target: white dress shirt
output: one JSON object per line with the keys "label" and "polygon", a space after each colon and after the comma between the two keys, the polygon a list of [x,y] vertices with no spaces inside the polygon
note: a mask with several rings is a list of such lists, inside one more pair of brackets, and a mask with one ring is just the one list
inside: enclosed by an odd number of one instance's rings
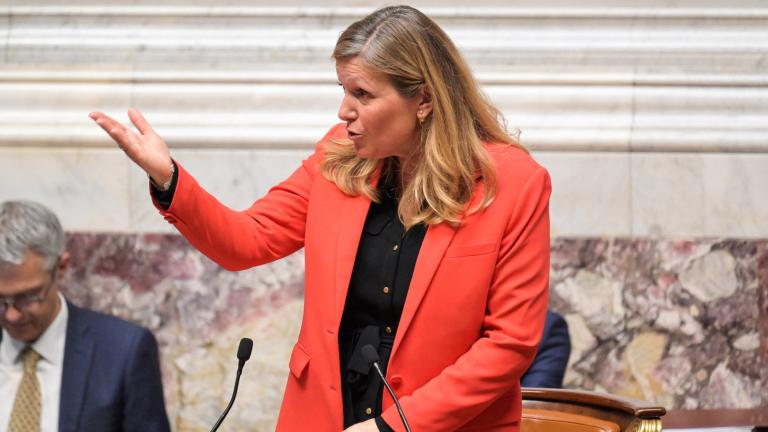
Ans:
{"label": "white dress shirt", "polygon": [[[62,304],[58,314],[50,325],[32,345],[33,349],[40,354],[41,358],[37,365],[36,370],[41,392],[41,432],[58,432],[58,427],[60,400],[60,395],[68,314],[68,308],[64,297],[59,293],[60,300]],[[26,343],[12,339],[4,329],[2,339],[0,343],[0,432],[7,432],[10,417],[17,389],[20,384],[23,374],[23,365],[21,354],[25,347]]]}

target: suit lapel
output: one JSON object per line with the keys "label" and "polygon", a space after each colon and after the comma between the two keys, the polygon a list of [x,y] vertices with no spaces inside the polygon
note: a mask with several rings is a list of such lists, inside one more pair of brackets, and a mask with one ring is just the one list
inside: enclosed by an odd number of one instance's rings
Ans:
{"label": "suit lapel", "polygon": [[456,232],[456,228],[446,223],[429,226],[420,250],[417,259],[402,314],[399,323],[392,353],[393,358],[426,293],[441,261]]}
{"label": "suit lapel", "polygon": [[59,432],[75,432],[78,428],[78,421],[82,407],[94,348],[92,339],[86,336],[89,331],[89,324],[83,318],[80,309],[68,302],[69,316],[67,327],[62,378],[59,423]]}

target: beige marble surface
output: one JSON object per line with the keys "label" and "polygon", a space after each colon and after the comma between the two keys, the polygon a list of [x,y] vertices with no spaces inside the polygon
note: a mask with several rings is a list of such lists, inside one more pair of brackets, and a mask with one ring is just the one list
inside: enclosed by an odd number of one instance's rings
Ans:
{"label": "beige marble surface", "polygon": [[130,207],[129,190],[126,182],[128,167],[122,152],[103,149],[58,149],[54,154],[48,149],[12,149],[0,147],[0,201],[12,199],[29,199],[43,202],[59,215],[63,225],[73,229],[103,231],[125,231],[129,229]]}
{"label": "beige marble surface", "polygon": [[708,236],[730,235],[736,237],[759,237],[764,235],[768,213],[768,202],[761,197],[768,188],[768,156],[760,154],[751,155],[731,154],[648,154],[632,154],[631,174],[633,235],[662,237]]}

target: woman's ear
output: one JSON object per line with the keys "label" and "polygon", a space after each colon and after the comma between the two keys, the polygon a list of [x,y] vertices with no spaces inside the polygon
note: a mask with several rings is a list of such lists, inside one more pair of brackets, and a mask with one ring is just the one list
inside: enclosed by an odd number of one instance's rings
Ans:
{"label": "woman's ear", "polygon": [[419,112],[423,113],[423,116],[426,117],[430,115],[432,111],[433,107],[433,101],[431,92],[427,86],[423,85],[420,90],[419,94],[420,100],[421,98],[418,108]]}

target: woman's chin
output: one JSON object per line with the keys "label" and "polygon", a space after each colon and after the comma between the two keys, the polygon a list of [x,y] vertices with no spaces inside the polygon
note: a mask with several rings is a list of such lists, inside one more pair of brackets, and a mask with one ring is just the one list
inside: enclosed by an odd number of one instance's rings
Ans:
{"label": "woman's chin", "polygon": [[360,146],[356,143],[355,144],[355,152],[357,157],[363,159],[369,159],[371,156],[370,152],[364,147]]}

